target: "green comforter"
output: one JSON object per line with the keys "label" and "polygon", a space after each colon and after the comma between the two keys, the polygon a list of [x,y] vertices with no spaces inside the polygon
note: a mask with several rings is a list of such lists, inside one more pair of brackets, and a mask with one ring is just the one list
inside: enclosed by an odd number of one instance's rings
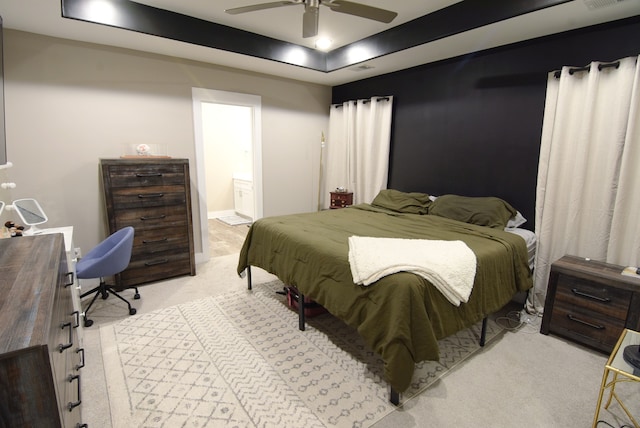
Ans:
{"label": "green comforter", "polygon": [[[257,266],[277,276],[286,284],[295,286],[304,294],[321,304],[331,313],[356,329],[372,349],[383,357],[386,381],[400,393],[408,388],[416,362],[439,359],[437,341],[470,326],[504,306],[517,292],[529,289],[532,285],[525,241],[521,237],[501,230],[473,225],[432,215],[402,214],[363,204],[344,209],[262,218],[251,226],[240,254],[237,270],[240,275],[248,266]],[[354,235],[362,236],[451,240],[463,240],[477,256],[477,268],[473,291],[468,302],[457,307],[452,304],[428,282],[417,275],[405,272],[390,275],[367,287],[354,284],[348,260],[348,237]]]}

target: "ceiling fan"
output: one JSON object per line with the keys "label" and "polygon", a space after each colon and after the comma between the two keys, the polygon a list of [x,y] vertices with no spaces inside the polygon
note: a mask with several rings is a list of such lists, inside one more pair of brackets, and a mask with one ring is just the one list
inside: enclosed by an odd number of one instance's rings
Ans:
{"label": "ceiling fan", "polygon": [[353,2],[341,0],[288,0],[258,4],[228,9],[225,10],[226,13],[234,15],[249,12],[279,7],[303,4],[305,8],[303,16],[303,38],[314,37],[318,32],[319,6],[322,5],[329,7],[332,11],[352,15],[385,23],[390,23],[397,16],[396,12],[391,11]]}

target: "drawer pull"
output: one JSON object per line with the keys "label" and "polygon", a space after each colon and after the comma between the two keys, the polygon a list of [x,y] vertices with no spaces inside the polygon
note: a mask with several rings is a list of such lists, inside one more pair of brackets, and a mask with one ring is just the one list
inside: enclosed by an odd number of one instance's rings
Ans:
{"label": "drawer pull", "polygon": [[164,242],[168,241],[168,238],[164,237],[166,238],[163,238],[155,240],[143,240],[143,244],[150,244],[155,243]]}
{"label": "drawer pull", "polygon": [[590,327],[596,329],[600,330],[606,328],[602,325],[594,324],[580,319],[568,313],[567,317],[571,320]]}
{"label": "drawer pull", "polygon": [[70,348],[73,344],[73,339],[72,335],[73,335],[72,323],[68,322],[70,323],[65,323],[61,324],[61,329],[63,329],[69,327],[69,343],[67,344],[62,344],[58,345],[59,352],[61,353],[66,349]]}
{"label": "drawer pull", "polygon": [[157,260],[149,262],[145,262],[145,266],[152,266],[167,263],[168,261],[168,259],[159,259],[161,260]]}
{"label": "drawer pull", "polygon": [[164,196],[164,194],[162,193],[150,193],[148,194],[137,194],[138,198],[142,199],[147,198],[159,198]]}
{"label": "drawer pull", "polygon": [[65,288],[70,286],[73,285],[74,281],[74,272],[68,272],[65,276],[67,277],[68,281],[68,282],[64,284],[64,286]]}
{"label": "drawer pull", "polygon": [[601,302],[606,303],[610,302],[612,300],[609,298],[605,298],[587,293],[581,291],[575,288],[574,287],[571,291],[576,295],[581,297],[585,297],[594,300]]}
{"label": "drawer pull", "polygon": [[144,221],[149,220],[155,220],[162,219],[166,218],[166,215],[162,214],[163,215],[153,216],[144,216],[140,217],[140,220]]}
{"label": "drawer pull", "polygon": [[76,351],[76,353],[81,354],[81,363],[75,366],[75,369],[76,371],[84,367],[85,365],[85,355],[84,348],[78,348]]}
{"label": "drawer pull", "polygon": [[80,324],[80,315],[79,311],[74,311],[73,310],[72,315],[74,315],[76,320],[76,324],[72,327],[74,328],[78,328]]}
{"label": "drawer pull", "polygon": [[67,408],[70,412],[71,411],[76,407],[78,407],[81,403],[81,392],[80,379],[80,375],[70,375],[67,379],[69,383],[72,383],[75,379],[77,382],[77,396],[78,400],[75,402],[70,402],[67,404]]}
{"label": "drawer pull", "polygon": [[163,174],[161,173],[136,173],[136,177],[142,178],[155,177],[162,177]]}

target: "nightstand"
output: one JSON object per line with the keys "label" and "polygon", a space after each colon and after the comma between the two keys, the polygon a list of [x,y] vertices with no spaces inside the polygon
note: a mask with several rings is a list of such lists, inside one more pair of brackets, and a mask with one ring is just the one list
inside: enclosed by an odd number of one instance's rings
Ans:
{"label": "nightstand", "polygon": [[331,209],[344,208],[353,205],[353,192],[330,192],[330,202],[331,200],[330,207]]}
{"label": "nightstand", "polygon": [[624,329],[640,330],[640,279],[620,274],[624,267],[573,256],[565,256],[552,264],[546,298],[544,313],[540,332],[544,334],[552,333],[610,354]]}

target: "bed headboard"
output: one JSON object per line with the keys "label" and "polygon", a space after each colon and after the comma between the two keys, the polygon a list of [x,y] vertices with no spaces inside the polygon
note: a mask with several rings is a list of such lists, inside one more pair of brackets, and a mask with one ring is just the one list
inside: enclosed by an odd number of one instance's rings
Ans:
{"label": "bed headboard", "polygon": [[570,31],[445,60],[333,87],[332,103],[381,95],[394,95],[394,102],[389,179],[388,187],[403,191],[418,191],[431,194],[458,194],[466,196],[495,196],[507,200],[529,220],[521,226],[534,231],[537,170],[548,73],[565,65],[584,65],[594,60],[609,61],[638,53],[637,35],[640,30],[640,16]]}

